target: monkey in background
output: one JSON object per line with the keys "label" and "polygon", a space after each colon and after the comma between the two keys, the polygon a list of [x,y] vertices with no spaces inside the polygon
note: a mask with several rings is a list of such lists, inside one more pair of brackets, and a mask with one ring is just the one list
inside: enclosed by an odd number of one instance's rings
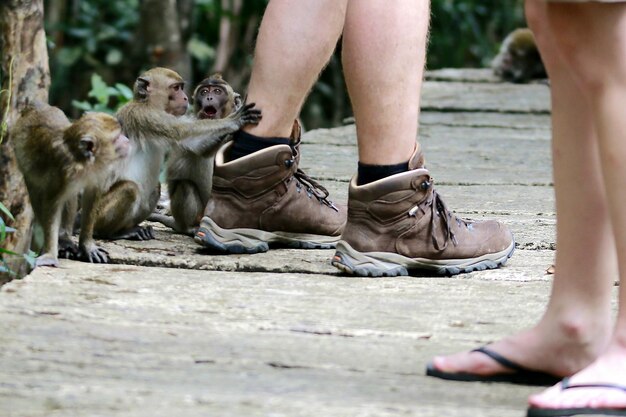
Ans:
{"label": "monkey in background", "polygon": [[[166,174],[170,204],[171,217],[163,214],[155,213],[150,216],[149,220],[159,222],[183,234],[193,235],[198,226],[211,193],[213,169],[213,157],[224,140],[238,129],[233,129],[229,131],[219,131],[219,135],[212,135],[213,145],[204,153],[199,155],[180,147],[173,148],[168,158]],[[215,120],[224,118],[241,108],[242,104],[241,98],[223,78],[220,74],[215,74],[200,82],[193,92],[194,112],[197,119],[203,120],[207,119]],[[256,124],[259,119],[248,122]]]}
{"label": "monkey in background", "polygon": [[495,75],[506,81],[517,83],[525,83],[535,79],[546,79],[547,75],[531,30],[527,28],[519,28],[510,33],[504,40],[500,48],[499,52],[493,60],[491,66]]}
{"label": "monkey in background", "polygon": [[[77,254],[79,259],[96,263],[108,263],[108,253],[93,241],[94,208],[103,192],[115,178],[116,164],[128,155],[129,141],[122,133],[120,124],[115,117],[102,113],[87,113],[72,124],[60,109],[41,103],[36,103],[25,109],[11,130],[12,141],[18,166],[24,177],[36,221],[42,226],[44,233],[44,246],[41,254],[36,260],[36,266],[58,266],[59,238],[65,251]],[[77,197],[82,190],[82,203],[81,230],[77,249],[71,240],[71,230],[76,213]],[[62,236],[59,237],[62,213],[65,207],[66,213]]]}
{"label": "monkey in background", "polygon": [[112,185],[96,209],[97,217],[95,227],[95,236],[111,239],[128,239],[145,240],[154,238],[153,228],[138,226],[141,222],[147,219],[156,207],[160,192],[159,173],[166,151],[171,147],[177,147],[196,155],[204,155],[216,146],[215,140],[247,124],[261,119],[260,110],[254,108],[254,103],[243,106],[235,112],[220,120],[198,120],[184,116],[188,107],[188,98],[184,91],[184,82],[178,73],[169,69],[157,67],[147,71],[136,79],[133,100],[120,109],[117,115],[130,142],[130,153],[121,169],[119,180]]}

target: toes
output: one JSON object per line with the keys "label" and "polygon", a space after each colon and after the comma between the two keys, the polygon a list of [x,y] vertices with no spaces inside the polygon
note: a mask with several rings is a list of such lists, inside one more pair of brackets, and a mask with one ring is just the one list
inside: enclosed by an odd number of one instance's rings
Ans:
{"label": "toes", "polygon": [[151,226],[148,226],[144,227],[140,227],[138,228],[136,236],[137,236],[138,240],[147,240],[154,239],[154,232]]}
{"label": "toes", "polygon": [[626,395],[620,390],[609,388],[589,388],[561,389],[560,383],[538,394],[530,396],[528,402],[531,407],[545,409],[591,408],[626,408]]}
{"label": "toes", "polygon": [[108,263],[108,252],[102,249],[97,249],[90,254],[90,262],[95,263]]}
{"label": "toes", "polygon": [[558,401],[558,395],[561,391],[561,383],[556,384],[556,385],[545,390],[540,393],[536,394],[530,396],[528,401],[529,405],[534,407],[541,408],[555,408],[559,406]]}
{"label": "toes", "polygon": [[456,371],[456,369],[451,369],[449,365],[446,360],[446,357],[441,356],[437,356],[432,359],[432,363],[436,370],[440,371],[449,372]]}
{"label": "toes", "polygon": [[460,372],[481,375],[487,375],[505,372],[508,370],[503,367],[492,359],[482,353],[476,352],[462,352],[447,356],[438,356],[432,359],[433,364],[437,370],[445,372]]}

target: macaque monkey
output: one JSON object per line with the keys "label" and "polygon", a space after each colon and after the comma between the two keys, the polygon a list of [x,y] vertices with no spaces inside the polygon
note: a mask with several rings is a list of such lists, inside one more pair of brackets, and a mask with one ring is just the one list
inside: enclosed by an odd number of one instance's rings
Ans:
{"label": "macaque monkey", "polygon": [[78,194],[82,192],[82,204],[81,229],[77,251],[79,259],[97,263],[108,263],[108,253],[96,245],[92,236],[95,217],[94,208],[103,192],[114,179],[116,165],[128,155],[129,141],[121,132],[121,126],[115,117],[102,113],[87,113],[72,124],[60,109],[39,102],[26,108],[11,130],[11,137],[18,165],[24,177],[36,221],[42,226],[44,233],[44,246],[41,254],[36,260],[36,266],[58,266],[59,235],[63,209],[67,212],[65,217],[69,223],[64,225],[61,241],[63,248],[72,253],[71,230],[76,212]]}
{"label": "macaque monkey", "polygon": [[98,207],[95,229],[96,236],[111,239],[132,239],[143,240],[155,238],[151,227],[138,226],[155,210],[159,197],[159,173],[166,151],[171,147],[178,148],[196,155],[205,155],[216,146],[216,137],[220,138],[248,123],[257,122],[261,118],[260,110],[254,108],[254,104],[243,105],[239,110],[221,120],[196,120],[190,117],[184,117],[188,107],[188,98],[184,91],[184,82],[177,72],[164,68],[152,68],[137,78],[134,87],[134,97],[132,101],[121,108],[117,114],[125,134],[130,138],[130,154],[121,170],[120,180],[113,184]]}
{"label": "macaque monkey", "polygon": [[493,60],[491,66],[495,75],[506,81],[517,83],[525,83],[533,79],[545,79],[547,75],[531,30],[527,28],[519,28],[510,33],[504,40],[498,54]]}
{"label": "macaque monkey", "polygon": [[[220,130],[210,137],[213,142],[213,146],[208,148],[206,152],[200,155],[194,153],[182,147],[173,148],[168,158],[166,175],[170,202],[170,210],[173,217],[155,213],[150,216],[148,220],[157,221],[183,234],[193,235],[203,215],[204,210],[211,193],[214,157],[219,145],[237,129],[228,130]],[[242,104],[240,96],[219,74],[215,74],[203,80],[195,89],[193,94],[194,112],[197,118],[201,120],[208,119],[215,120],[225,118],[241,108]],[[249,122],[258,124],[258,119]]]}

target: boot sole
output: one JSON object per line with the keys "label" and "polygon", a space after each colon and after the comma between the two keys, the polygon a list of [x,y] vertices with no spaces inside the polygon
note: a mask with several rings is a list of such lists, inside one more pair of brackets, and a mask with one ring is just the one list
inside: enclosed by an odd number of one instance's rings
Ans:
{"label": "boot sole", "polygon": [[341,236],[329,236],[310,234],[302,234],[283,232],[271,232],[255,229],[242,228],[234,229],[223,229],[208,217],[204,216],[194,237],[195,242],[206,248],[233,254],[250,254],[268,251],[270,243],[283,245],[291,248],[304,249],[334,249]]}
{"label": "boot sole", "polygon": [[395,253],[385,252],[368,252],[362,253],[357,251],[344,241],[338,241],[337,250],[332,260],[331,264],[347,274],[366,277],[386,277],[405,276],[409,275],[409,271],[425,271],[434,272],[439,275],[450,275],[497,268],[503,265],[513,254],[516,245],[513,240],[505,250],[495,253],[487,254],[476,258],[460,259],[435,260],[424,258],[409,258]]}

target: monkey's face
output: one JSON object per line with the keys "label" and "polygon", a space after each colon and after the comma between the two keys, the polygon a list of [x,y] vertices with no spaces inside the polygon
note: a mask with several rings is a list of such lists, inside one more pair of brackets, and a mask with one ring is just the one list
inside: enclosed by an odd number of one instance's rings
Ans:
{"label": "monkey's face", "polygon": [[197,117],[200,119],[220,119],[227,116],[226,112],[226,108],[229,101],[229,94],[225,87],[221,85],[202,85],[196,90],[194,107],[197,112]]}
{"label": "monkey's face", "polygon": [[184,90],[184,83],[180,82],[176,82],[168,86],[168,102],[166,112],[171,114],[175,116],[182,116],[187,112],[188,108],[188,98]]}

